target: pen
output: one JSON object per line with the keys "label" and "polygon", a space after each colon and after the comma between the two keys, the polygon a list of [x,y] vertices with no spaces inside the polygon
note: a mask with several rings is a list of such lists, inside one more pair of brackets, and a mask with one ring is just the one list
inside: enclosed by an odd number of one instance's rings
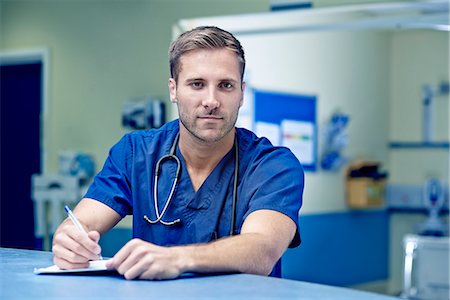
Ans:
{"label": "pen", "polygon": [[[76,217],[71,210],[66,204],[64,208],[68,215],[68,216],[78,229],[80,231],[86,234],[87,236],[87,233],[82,226]],[[103,259],[101,255],[99,253],[99,259]]]}

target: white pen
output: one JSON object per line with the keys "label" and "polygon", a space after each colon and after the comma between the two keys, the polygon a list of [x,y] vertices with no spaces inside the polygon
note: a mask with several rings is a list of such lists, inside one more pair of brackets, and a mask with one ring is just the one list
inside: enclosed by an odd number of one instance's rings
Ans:
{"label": "white pen", "polygon": [[[66,204],[64,208],[68,215],[68,216],[78,229],[80,231],[86,234],[87,236],[87,232],[84,229],[81,224],[71,210]],[[99,253],[99,259],[103,259],[101,255]]]}

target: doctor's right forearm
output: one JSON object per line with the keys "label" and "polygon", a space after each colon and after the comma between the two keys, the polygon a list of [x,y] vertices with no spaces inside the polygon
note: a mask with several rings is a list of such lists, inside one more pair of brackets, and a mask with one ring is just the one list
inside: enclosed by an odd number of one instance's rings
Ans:
{"label": "doctor's right forearm", "polygon": [[120,215],[109,207],[102,203],[94,199],[87,198],[83,198],[78,204],[74,210],[74,213],[80,222],[87,231],[97,231],[101,234],[105,233],[118,223],[121,219]]}

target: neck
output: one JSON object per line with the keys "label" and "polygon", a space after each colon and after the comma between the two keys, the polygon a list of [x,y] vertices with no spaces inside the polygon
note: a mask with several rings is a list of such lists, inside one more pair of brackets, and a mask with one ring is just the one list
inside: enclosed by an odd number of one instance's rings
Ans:
{"label": "neck", "polygon": [[200,140],[193,136],[180,124],[180,134],[179,147],[187,166],[188,171],[195,191],[199,188],[215,167],[220,161],[230,150],[233,146],[234,143],[235,129],[234,129],[218,142],[205,142]]}
{"label": "neck", "polygon": [[209,168],[207,166],[211,164],[217,164],[230,150],[233,147],[234,143],[235,130],[234,129],[218,142],[204,142],[191,135],[185,128],[181,126],[180,131],[179,148],[187,164],[197,169]]}

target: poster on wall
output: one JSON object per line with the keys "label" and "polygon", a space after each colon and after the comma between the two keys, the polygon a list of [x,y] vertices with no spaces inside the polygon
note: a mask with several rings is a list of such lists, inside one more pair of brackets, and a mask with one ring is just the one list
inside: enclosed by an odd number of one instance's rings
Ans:
{"label": "poster on wall", "polygon": [[288,147],[296,156],[302,164],[305,171],[315,172],[317,168],[317,135],[316,112],[316,96],[283,93],[268,91],[254,90],[254,108],[255,134],[266,137],[271,141],[273,145]]}

